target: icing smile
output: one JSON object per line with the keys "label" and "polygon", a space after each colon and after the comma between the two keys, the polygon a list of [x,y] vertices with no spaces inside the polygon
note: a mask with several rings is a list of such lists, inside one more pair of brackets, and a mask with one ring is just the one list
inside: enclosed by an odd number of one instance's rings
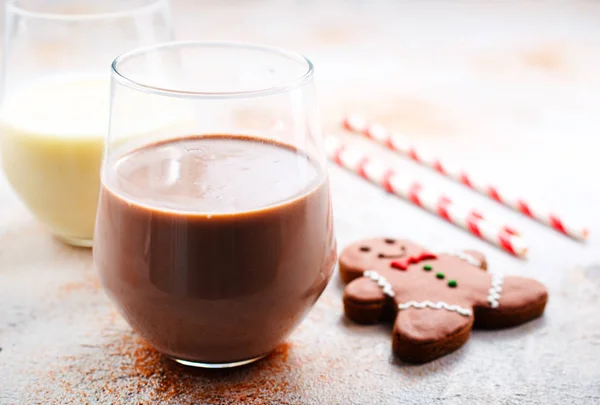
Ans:
{"label": "icing smile", "polygon": [[[397,254],[388,254],[380,253],[378,254],[378,258],[383,259],[393,259],[402,258],[406,256],[406,249],[404,246],[400,246],[400,252]],[[386,243],[390,244],[393,243],[391,239],[386,239]]]}
{"label": "icing smile", "polygon": [[399,254],[393,255],[381,254],[383,253],[378,254],[378,258],[383,259],[392,259],[401,258],[405,256],[406,255],[404,252]]}

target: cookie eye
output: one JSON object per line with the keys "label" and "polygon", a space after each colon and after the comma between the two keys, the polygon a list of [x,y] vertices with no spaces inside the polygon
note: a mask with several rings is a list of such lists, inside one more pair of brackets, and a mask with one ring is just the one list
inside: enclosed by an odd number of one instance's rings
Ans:
{"label": "cookie eye", "polygon": [[388,244],[394,244],[396,242],[395,239],[391,239],[387,238],[389,239],[384,239],[385,243]]}
{"label": "cookie eye", "polygon": [[381,253],[379,255],[378,253],[378,258],[384,258],[387,256]]}
{"label": "cookie eye", "polygon": [[362,246],[361,248],[360,246],[360,251],[363,252],[369,252],[371,249],[370,248],[366,246]]}

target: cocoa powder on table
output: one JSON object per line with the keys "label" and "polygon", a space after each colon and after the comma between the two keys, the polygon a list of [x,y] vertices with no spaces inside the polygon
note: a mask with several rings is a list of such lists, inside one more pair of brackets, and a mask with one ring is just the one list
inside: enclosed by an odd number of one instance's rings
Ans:
{"label": "cocoa powder on table", "polygon": [[[290,391],[295,390],[292,375],[300,366],[298,358],[290,359],[290,353],[293,346],[290,342],[281,344],[268,357],[253,364],[234,369],[214,370],[194,369],[180,365],[162,355],[136,334],[129,332],[105,345],[90,346],[91,352],[85,355],[63,357],[61,366],[46,373],[42,379],[43,383],[35,394],[36,398],[54,398],[57,404],[113,403],[160,404],[261,404],[272,403],[275,398],[279,404],[296,403],[284,400],[282,396],[290,397]],[[56,391],[63,393],[57,396]]]}

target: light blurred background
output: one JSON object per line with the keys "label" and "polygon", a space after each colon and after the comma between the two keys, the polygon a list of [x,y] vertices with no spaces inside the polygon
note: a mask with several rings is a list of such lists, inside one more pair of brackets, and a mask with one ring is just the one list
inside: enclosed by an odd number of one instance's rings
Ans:
{"label": "light blurred background", "polygon": [[174,0],[173,4],[178,38],[247,40],[285,47],[305,53],[315,62],[323,119],[330,129],[345,111],[356,110],[407,134],[425,138],[435,137],[441,151],[445,142],[466,136],[490,151],[515,154],[515,160],[528,160],[529,156],[518,154],[522,144],[538,145],[540,149],[576,164],[582,150],[568,145],[578,137],[594,137],[597,125],[594,120],[600,110],[600,23],[600,2],[592,1],[359,1],[196,1]]}
{"label": "light blurred background", "polygon": [[484,178],[521,193],[589,223],[590,219],[577,217],[580,204],[600,204],[600,196],[595,187],[585,187],[579,173],[600,170],[597,160],[600,105],[600,2],[575,0],[561,1],[372,1],[294,1],[288,0],[256,1],[207,1],[175,0],[173,4],[178,39],[222,39],[254,41],[293,49],[304,53],[314,60],[323,122],[327,131],[338,131],[339,118],[346,112],[357,111],[421,142],[469,168],[475,167]]}
{"label": "light blurred background", "polygon": [[[524,195],[593,228],[596,218],[583,217],[581,203],[591,207],[600,204],[600,191],[591,180],[600,169],[598,132],[600,111],[600,2],[590,0],[541,1],[527,0],[447,1],[389,0],[246,0],[242,1],[172,0],[177,39],[250,41],[288,48],[306,54],[315,64],[321,116],[326,133],[340,132],[339,122],[345,113],[357,112],[415,139],[444,157],[476,172],[489,182]],[[394,159],[406,171],[415,172],[452,193],[464,193],[463,189],[411,164]],[[498,206],[479,199],[489,213],[515,222],[523,219]],[[360,210],[365,216],[372,207],[349,204],[347,209]],[[342,204],[337,211],[347,218]],[[261,119],[249,115],[248,120]],[[354,142],[363,142],[352,135]]]}

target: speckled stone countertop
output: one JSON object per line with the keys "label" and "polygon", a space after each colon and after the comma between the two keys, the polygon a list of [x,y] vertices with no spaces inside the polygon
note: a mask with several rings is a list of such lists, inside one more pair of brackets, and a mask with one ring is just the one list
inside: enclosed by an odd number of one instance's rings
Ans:
{"label": "speckled stone countertop", "polygon": [[380,235],[407,236],[433,249],[473,247],[486,253],[492,270],[538,278],[546,284],[551,294],[545,317],[523,326],[503,331],[475,331],[463,349],[431,363],[418,366],[402,364],[392,356],[390,326],[358,326],[344,319],[341,301],[342,285],[337,274],[307,319],[273,355],[253,366],[231,371],[188,371],[164,359],[133,334],[102,293],[93,268],[90,250],[69,248],[52,239],[18,201],[3,178],[0,183],[0,404],[475,404],[600,404],[600,195],[599,176],[600,84],[600,4],[592,1],[545,2],[289,1],[254,1],[240,2],[174,1],[179,38],[243,39],[291,48],[307,54],[315,63],[322,115],[327,131],[339,131],[335,123],[345,111],[357,110],[404,133],[497,184],[521,193],[589,226],[592,236],[586,245],[572,241],[419,168],[387,154],[400,168],[520,227],[531,247],[528,261],[517,260],[458,229],[371,186],[335,167],[330,171],[339,246],[360,238]]}

